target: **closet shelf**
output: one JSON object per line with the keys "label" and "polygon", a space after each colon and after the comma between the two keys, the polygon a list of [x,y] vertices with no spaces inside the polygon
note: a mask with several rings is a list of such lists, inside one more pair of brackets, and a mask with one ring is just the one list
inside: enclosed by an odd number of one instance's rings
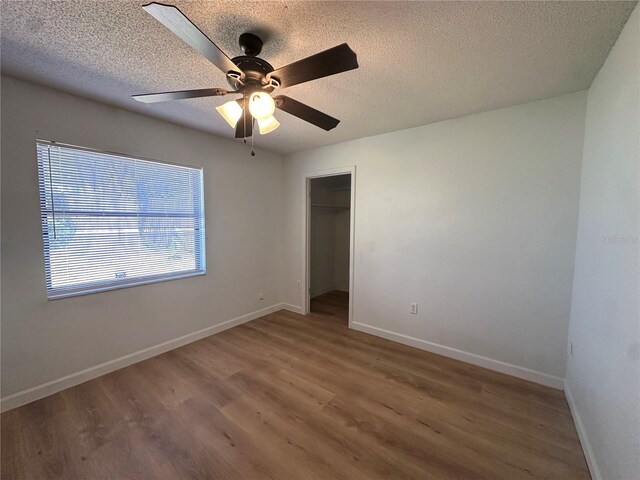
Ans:
{"label": "closet shelf", "polygon": [[311,207],[320,208],[334,209],[343,210],[347,210],[351,207],[347,206],[341,206],[322,204],[311,204]]}

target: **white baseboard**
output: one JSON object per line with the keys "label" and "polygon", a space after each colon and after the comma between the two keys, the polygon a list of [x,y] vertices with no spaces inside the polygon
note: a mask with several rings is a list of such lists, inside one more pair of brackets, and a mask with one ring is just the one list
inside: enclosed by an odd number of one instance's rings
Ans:
{"label": "white baseboard", "polygon": [[0,399],[0,411],[6,411],[34,401],[95,378],[174,349],[187,344],[261,317],[282,309],[299,308],[279,303],[272,306],[261,309],[209,327],[162,343],[83,370],[4,397]]}
{"label": "white baseboard", "polygon": [[565,380],[564,391],[576,428],[591,476],[593,480],[602,480],[602,476],[596,461],[594,453],[585,428],[578,411],[577,406],[566,381]]}
{"label": "white baseboard", "polygon": [[302,307],[301,307],[286,303],[281,303],[281,308],[285,310],[291,311],[291,312],[303,315],[303,311]]}
{"label": "white baseboard", "polygon": [[506,374],[543,385],[562,390],[564,386],[564,382],[562,378],[479,355],[438,344],[406,335],[389,331],[381,328],[357,322],[351,322],[351,328],[359,331],[377,336],[423,350],[438,354],[495,371]]}
{"label": "white baseboard", "polygon": [[[279,303],[274,305],[162,343],[42,384],[1,398],[0,403],[0,411],[9,410],[45,397],[79,384],[179,347],[282,309],[303,315],[302,307],[286,303]],[[352,322],[352,328],[364,332],[434,353],[442,355],[510,375],[555,388],[562,389],[565,385],[561,378],[445,346],[357,322]],[[593,459],[588,441],[583,426],[568,394],[568,399],[587,458],[592,458],[588,466],[594,465],[594,471],[598,472]],[[601,478],[594,473],[594,478]]]}

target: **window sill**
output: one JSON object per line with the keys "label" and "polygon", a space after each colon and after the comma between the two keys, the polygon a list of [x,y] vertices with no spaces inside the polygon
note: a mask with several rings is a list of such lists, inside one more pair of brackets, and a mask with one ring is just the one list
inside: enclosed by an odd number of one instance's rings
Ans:
{"label": "window sill", "polygon": [[83,287],[79,287],[72,289],[58,289],[47,293],[48,300],[54,300],[97,293],[126,288],[163,282],[193,277],[206,275],[206,270],[193,271],[178,273],[174,275],[166,275],[149,277],[145,277],[135,280],[115,282],[105,285],[96,285]]}

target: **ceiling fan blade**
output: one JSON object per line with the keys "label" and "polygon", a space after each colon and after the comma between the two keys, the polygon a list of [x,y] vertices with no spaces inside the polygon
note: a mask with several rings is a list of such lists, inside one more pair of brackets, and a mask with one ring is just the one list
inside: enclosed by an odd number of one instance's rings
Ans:
{"label": "ceiling fan blade", "polygon": [[133,95],[132,98],[140,102],[147,103],[152,103],[194,98],[216,96],[221,96],[234,92],[229,92],[228,90],[220,88],[212,88],[210,89],[204,89],[188,90],[167,92],[148,94]]}
{"label": "ceiling fan blade", "polygon": [[148,13],[179,37],[186,43],[199,52],[227,75],[230,71],[243,75],[243,73],[230,59],[222,50],[218,47],[175,6],[153,2],[141,7]]}
{"label": "ceiling fan blade", "polygon": [[[243,114],[236,125],[235,138],[247,138],[252,136],[253,124],[253,118],[247,110],[246,108],[243,108]],[[245,124],[246,126],[246,132],[245,129]]]}
{"label": "ceiling fan blade", "polygon": [[340,45],[311,56],[275,70],[268,75],[268,78],[274,78],[280,83],[280,87],[284,88],[343,72],[358,68],[357,56],[346,43]]}
{"label": "ceiling fan blade", "polygon": [[277,108],[297,117],[327,131],[335,128],[339,123],[341,121],[309,106],[286,96],[276,96],[274,100]]}

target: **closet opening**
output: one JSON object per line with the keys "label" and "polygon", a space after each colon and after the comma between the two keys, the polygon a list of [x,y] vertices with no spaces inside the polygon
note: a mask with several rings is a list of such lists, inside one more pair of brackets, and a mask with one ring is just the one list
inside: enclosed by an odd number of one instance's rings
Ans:
{"label": "closet opening", "polygon": [[353,209],[353,172],[348,170],[333,174],[306,178],[307,192],[307,233],[306,238],[307,264],[306,314],[322,317],[346,325],[350,324],[352,299]]}

